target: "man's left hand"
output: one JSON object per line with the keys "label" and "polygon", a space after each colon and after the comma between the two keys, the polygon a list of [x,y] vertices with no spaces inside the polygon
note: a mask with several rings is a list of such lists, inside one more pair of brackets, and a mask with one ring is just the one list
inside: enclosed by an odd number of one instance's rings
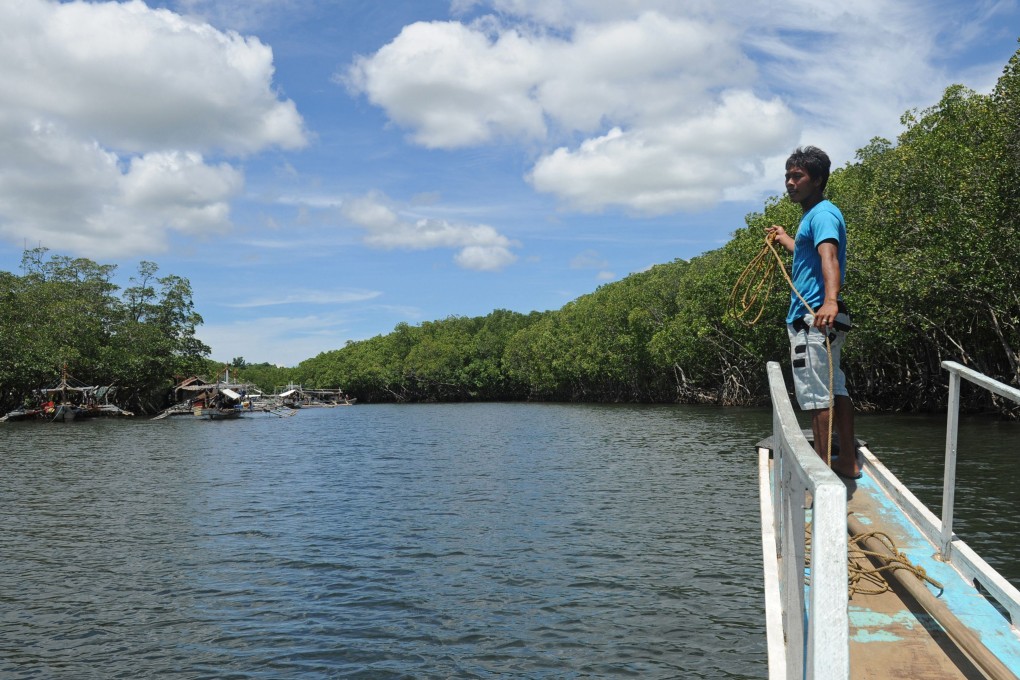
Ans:
{"label": "man's left hand", "polygon": [[836,302],[826,302],[815,312],[813,326],[820,329],[826,329],[834,324],[838,311],[838,306]]}

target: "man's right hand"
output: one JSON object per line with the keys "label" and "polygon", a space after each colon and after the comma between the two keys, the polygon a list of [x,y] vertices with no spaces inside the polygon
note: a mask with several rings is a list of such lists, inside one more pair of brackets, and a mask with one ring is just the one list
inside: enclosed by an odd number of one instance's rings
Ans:
{"label": "man's right hand", "polygon": [[779,225],[774,225],[766,228],[766,242],[776,242],[788,251],[792,252],[795,244],[793,238],[786,232],[785,228]]}

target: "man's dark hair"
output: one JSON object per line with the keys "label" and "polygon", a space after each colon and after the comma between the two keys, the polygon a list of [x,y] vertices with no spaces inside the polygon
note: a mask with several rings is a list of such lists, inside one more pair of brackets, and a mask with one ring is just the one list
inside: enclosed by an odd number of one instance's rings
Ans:
{"label": "man's dark hair", "polygon": [[830,174],[831,160],[825,152],[814,146],[798,147],[786,161],[786,171],[793,167],[798,167],[806,171],[812,179],[822,178],[820,189],[824,192]]}

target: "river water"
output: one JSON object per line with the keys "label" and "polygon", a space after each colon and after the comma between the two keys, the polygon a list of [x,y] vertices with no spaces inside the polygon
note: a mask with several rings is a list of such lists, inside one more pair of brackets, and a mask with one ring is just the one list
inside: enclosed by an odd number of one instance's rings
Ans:
{"label": "river water", "polygon": [[[0,678],[766,678],[758,504],[753,444],[768,434],[771,415],[765,410],[667,406],[485,404],[472,405],[363,406],[304,410],[289,419],[257,414],[236,421],[208,422],[182,416],[161,421],[103,419],[64,425],[0,424]],[[965,421],[962,437],[957,531],[1015,583],[1020,582],[1016,546],[1018,492],[1013,473],[1020,437],[1017,424]],[[859,433],[936,512],[941,493],[944,420],[918,417],[861,416]]]}

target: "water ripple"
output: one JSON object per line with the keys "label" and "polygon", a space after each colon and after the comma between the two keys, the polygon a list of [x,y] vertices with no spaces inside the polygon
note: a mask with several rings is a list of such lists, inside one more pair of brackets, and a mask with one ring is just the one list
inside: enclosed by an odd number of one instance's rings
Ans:
{"label": "water ripple", "polygon": [[0,502],[6,513],[0,532],[4,569],[0,577],[0,676],[16,678],[699,678],[762,678],[766,676],[754,464],[749,447],[769,425],[767,412],[689,408],[491,404],[307,410],[290,419],[249,418],[226,423],[97,421],[64,427],[15,426],[3,430],[5,453],[0,458]]}

